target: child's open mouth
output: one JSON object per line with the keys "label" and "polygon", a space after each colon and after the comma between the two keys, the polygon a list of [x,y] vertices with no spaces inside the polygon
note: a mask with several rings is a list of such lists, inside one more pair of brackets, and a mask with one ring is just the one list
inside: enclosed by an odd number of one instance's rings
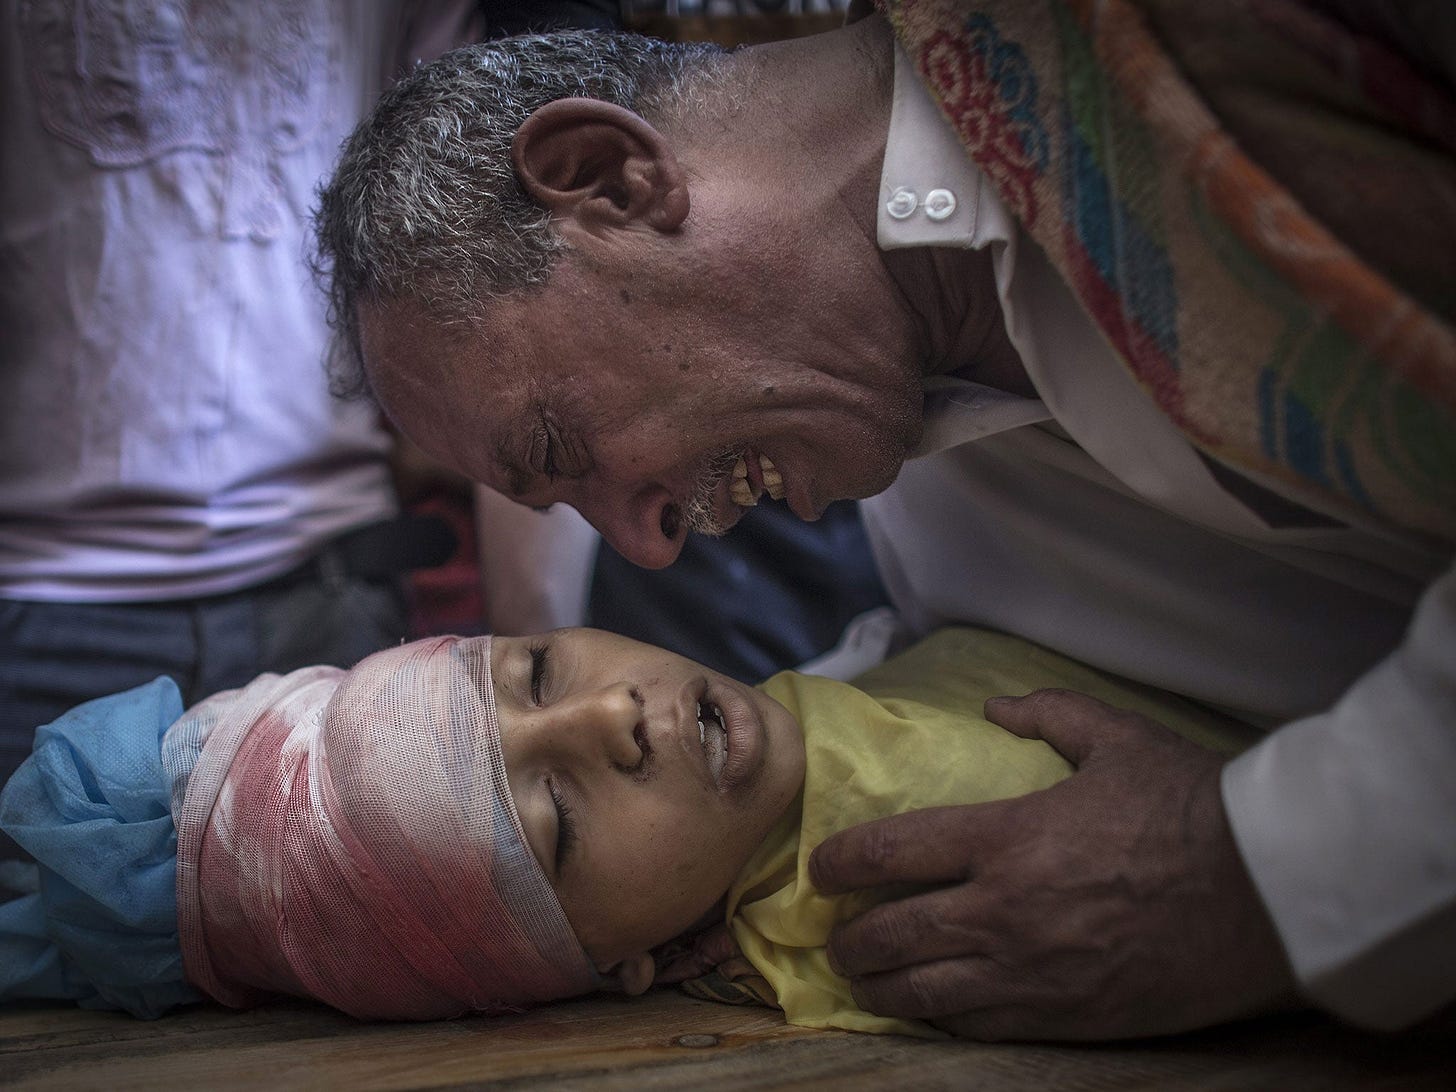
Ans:
{"label": "child's open mouth", "polygon": [[700,743],[703,747],[712,781],[716,785],[720,784],[722,771],[727,759],[728,749],[728,735],[722,712],[717,705],[710,702],[698,701],[697,706],[697,720]]}

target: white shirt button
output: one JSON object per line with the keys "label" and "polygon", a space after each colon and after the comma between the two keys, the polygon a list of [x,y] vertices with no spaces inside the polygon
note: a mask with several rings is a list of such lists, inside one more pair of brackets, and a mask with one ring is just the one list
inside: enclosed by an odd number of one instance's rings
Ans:
{"label": "white shirt button", "polygon": [[902,187],[895,189],[886,206],[886,211],[893,218],[897,220],[904,220],[913,214],[918,204],[918,195],[912,190]]}
{"label": "white shirt button", "polygon": [[935,221],[943,221],[954,214],[957,204],[957,200],[953,192],[947,189],[938,188],[929,192],[926,196],[923,207],[926,216]]}

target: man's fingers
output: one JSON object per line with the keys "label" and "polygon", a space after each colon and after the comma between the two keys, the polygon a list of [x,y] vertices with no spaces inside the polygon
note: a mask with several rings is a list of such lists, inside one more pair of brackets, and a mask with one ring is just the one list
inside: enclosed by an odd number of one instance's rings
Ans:
{"label": "man's fingers", "polygon": [[976,955],[989,949],[996,939],[986,928],[982,900],[974,885],[957,886],[909,896],[875,906],[858,917],[833,929],[827,951],[831,968],[845,977],[859,977],[960,956]]}
{"label": "man's fingers", "polygon": [[725,925],[720,924],[694,938],[689,948],[664,961],[657,970],[655,981],[664,984],[671,984],[703,975],[740,954],[736,942]]}
{"label": "man's fingers", "polygon": [[1105,1037],[1096,1022],[1081,1019],[1064,1002],[1010,971],[993,957],[976,955],[910,966],[896,971],[854,979],[850,988],[858,1006],[882,1016],[924,1020],[959,1037],[987,1041],[1039,1039],[1093,1039]]}
{"label": "man's fingers", "polygon": [[971,813],[990,805],[922,809],[864,823],[840,832],[822,842],[810,856],[809,878],[820,893],[831,894],[892,883],[943,883],[964,879],[972,856],[974,822]]}
{"label": "man's fingers", "polygon": [[1094,1039],[1098,1036],[1077,1034],[1075,1027],[1068,1031],[1064,1022],[1041,1006],[1024,1004],[1010,1004],[983,1007],[949,1016],[935,1018],[930,1021],[936,1027],[958,1037],[986,1042],[1045,1039]]}
{"label": "man's fingers", "polygon": [[1076,766],[1084,762],[1094,748],[1116,732],[1125,730],[1131,715],[1088,695],[1071,690],[1047,688],[1035,691],[1022,697],[1005,696],[988,699],[984,706],[985,718],[1021,737],[1043,739]]}
{"label": "man's fingers", "polygon": [[967,997],[975,997],[978,1004],[994,1005],[1005,1000],[998,976],[1001,972],[994,962],[984,956],[972,955],[965,957],[918,964],[887,972],[854,978],[851,985],[853,998],[862,1009],[882,1016],[915,1019],[931,1019],[962,1011]]}

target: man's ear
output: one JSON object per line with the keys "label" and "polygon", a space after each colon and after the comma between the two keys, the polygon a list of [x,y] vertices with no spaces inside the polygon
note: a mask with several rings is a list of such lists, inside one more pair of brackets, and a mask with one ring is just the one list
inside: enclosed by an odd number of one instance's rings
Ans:
{"label": "man's ear", "polygon": [[641,995],[654,984],[656,972],[655,963],[651,953],[641,952],[623,959],[613,968],[598,968],[601,972],[615,978],[623,993],[632,996]]}
{"label": "man's ear", "polygon": [[552,101],[533,112],[519,128],[511,146],[515,172],[531,198],[559,218],[573,219],[592,232],[639,223],[660,231],[674,231],[688,215],[689,199],[686,176],[665,138],[638,114],[610,103],[586,98],[571,98]]}

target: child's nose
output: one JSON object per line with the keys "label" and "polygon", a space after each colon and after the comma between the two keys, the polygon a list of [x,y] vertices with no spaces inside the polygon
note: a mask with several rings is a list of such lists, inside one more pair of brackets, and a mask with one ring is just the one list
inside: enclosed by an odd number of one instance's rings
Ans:
{"label": "child's nose", "polygon": [[643,720],[643,710],[636,692],[628,684],[618,684],[571,698],[558,704],[554,711],[559,721],[561,738],[588,761],[599,760],[604,755],[611,764],[618,767],[635,768],[642,762],[644,754],[636,736],[636,730]]}

